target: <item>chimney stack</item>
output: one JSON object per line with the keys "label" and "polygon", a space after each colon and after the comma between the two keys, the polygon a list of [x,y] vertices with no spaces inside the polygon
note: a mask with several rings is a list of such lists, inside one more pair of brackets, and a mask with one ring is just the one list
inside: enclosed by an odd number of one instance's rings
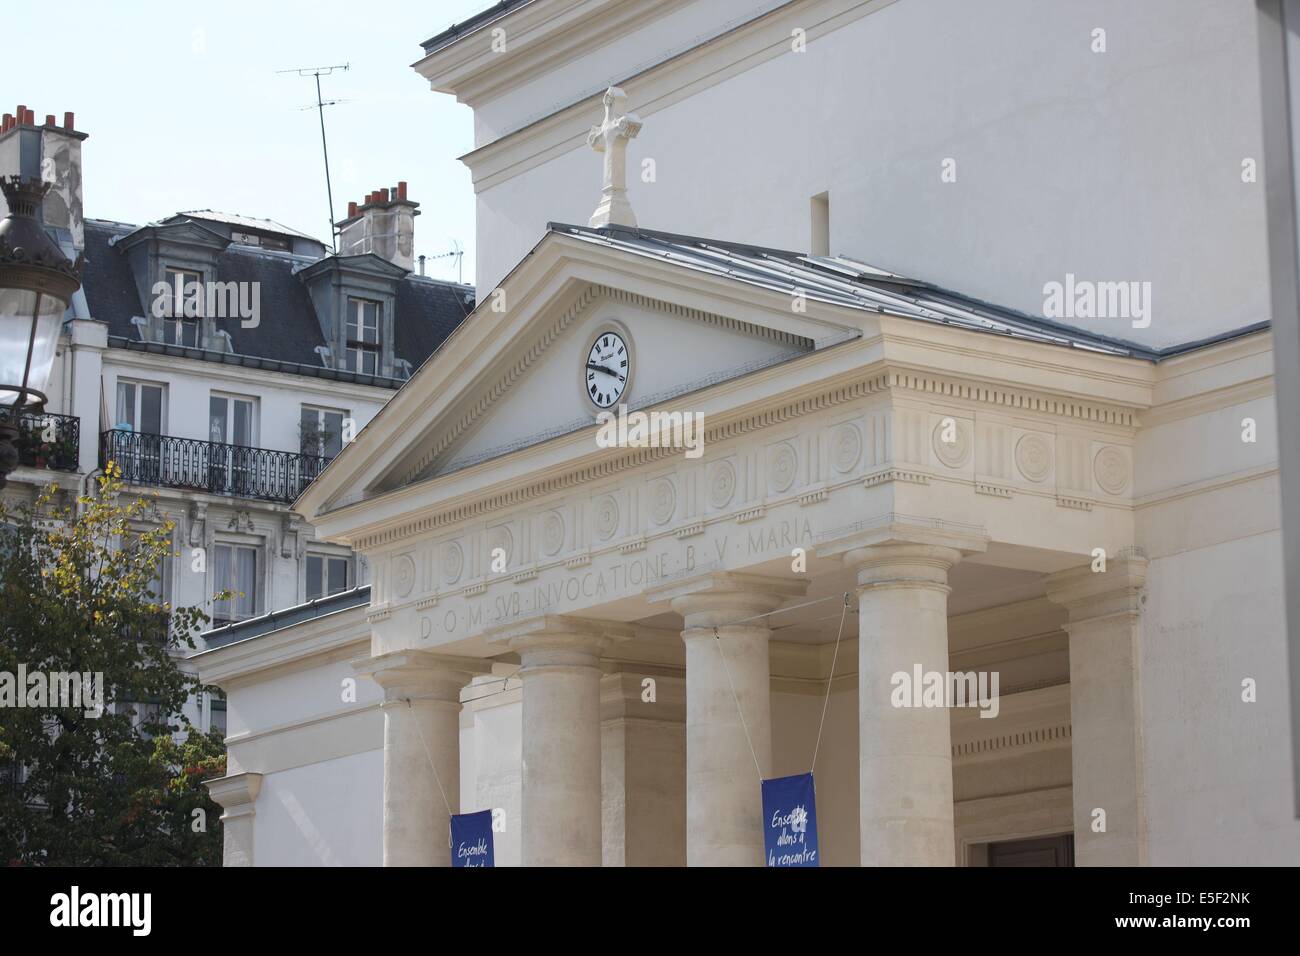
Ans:
{"label": "chimney stack", "polygon": [[[81,143],[88,135],[76,130],[74,112],[64,112],[63,126],[57,125],[56,114],[46,114],[42,125],[36,125],[36,111],[20,103],[13,113],[4,113],[0,123],[0,176],[38,177],[52,183],[39,212],[40,220],[68,257],[73,259],[84,250]],[[7,204],[0,196],[0,218],[8,214]]]}
{"label": "chimney stack", "polygon": [[399,181],[396,186],[379,188],[367,194],[361,202],[348,202],[348,217],[338,224],[340,255],[374,254],[408,271],[414,271],[414,217],[419,215],[419,204],[407,198],[407,181]]}

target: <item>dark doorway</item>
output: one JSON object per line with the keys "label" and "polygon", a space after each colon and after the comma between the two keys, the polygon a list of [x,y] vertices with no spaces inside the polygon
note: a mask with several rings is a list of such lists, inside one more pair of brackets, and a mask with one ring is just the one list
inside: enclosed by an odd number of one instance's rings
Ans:
{"label": "dark doorway", "polygon": [[1055,836],[993,843],[987,844],[987,867],[1072,867],[1074,863],[1073,834]]}

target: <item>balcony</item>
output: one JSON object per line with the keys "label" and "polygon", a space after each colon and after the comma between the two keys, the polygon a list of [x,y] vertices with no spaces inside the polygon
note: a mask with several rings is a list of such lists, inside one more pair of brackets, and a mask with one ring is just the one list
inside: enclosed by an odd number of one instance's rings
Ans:
{"label": "balcony", "polygon": [[327,457],[112,429],[100,435],[100,466],[111,460],[119,466],[125,482],[283,503],[292,503],[331,459]]}
{"label": "balcony", "polygon": [[19,464],[29,467],[49,469],[76,473],[79,469],[80,421],[79,417],[47,413],[23,415],[19,420],[17,444],[19,455]]}

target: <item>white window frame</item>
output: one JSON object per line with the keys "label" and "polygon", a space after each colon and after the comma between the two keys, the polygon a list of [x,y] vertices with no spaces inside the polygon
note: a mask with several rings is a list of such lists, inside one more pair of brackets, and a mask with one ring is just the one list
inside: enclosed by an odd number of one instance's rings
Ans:
{"label": "white window frame", "polygon": [[117,412],[120,402],[121,386],[130,385],[136,387],[132,413],[134,420],[131,424],[133,432],[140,433],[139,423],[141,416],[142,388],[156,388],[160,390],[160,410],[159,435],[167,435],[168,401],[168,387],[166,382],[149,381],[120,376],[115,382],[112,428],[116,428],[120,422]]}
{"label": "white window frame", "polygon": [[356,575],[355,562],[352,555],[322,550],[310,550],[303,556],[303,601],[314,600],[310,595],[310,561],[314,558],[320,559],[322,563],[321,571],[322,575],[320,598],[332,596],[328,591],[329,561],[341,561],[345,563],[346,575],[343,592],[356,586]]}
{"label": "white window frame", "polygon": [[[204,287],[204,272],[181,266],[164,266],[165,280],[170,289],[171,303],[171,316],[163,316],[164,330],[163,338],[165,344],[196,348],[202,347],[203,334],[202,325],[204,312],[206,305],[206,298],[201,291],[198,300],[198,315],[192,318],[185,315],[184,308],[185,301],[184,288],[187,281],[195,281],[202,291]],[[185,343],[182,331],[186,325],[193,325],[195,340],[193,344]],[[180,341],[173,340],[173,332]]]}
{"label": "white window frame", "polygon": [[[224,539],[213,542],[211,568],[212,580],[211,593],[215,594],[218,590],[217,571],[219,550],[223,548],[231,549],[231,568],[232,590],[235,590],[235,554],[240,548],[254,553],[253,583],[253,592],[251,596],[251,609],[248,614],[242,617],[220,617],[222,624],[236,622],[259,616],[262,611],[264,593],[266,589],[265,575],[266,567],[266,552],[264,547],[246,540]],[[219,602],[214,598],[212,604],[212,616],[215,624],[219,616]],[[236,595],[229,600],[231,612],[235,612],[234,603],[239,600]]]}
{"label": "white window frame", "polygon": [[[380,375],[382,367],[382,349],[381,332],[383,324],[383,303],[378,300],[354,296],[349,296],[347,300],[347,312],[345,316],[345,367],[356,373]],[[373,340],[365,336],[371,328],[364,323],[366,305],[374,305]],[[374,369],[368,371],[362,367],[362,355],[374,355]],[[350,327],[354,327],[357,333],[357,338],[352,336]]]}
{"label": "white window frame", "polygon": [[212,399],[223,400],[226,405],[226,435],[221,439],[220,444],[239,444],[233,441],[233,429],[234,419],[233,410],[235,402],[246,402],[250,404],[250,435],[246,447],[260,447],[260,400],[258,396],[239,394],[212,389],[209,393],[209,402],[206,416],[208,423],[206,440],[215,441],[211,436],[212,417],[211,406]]}
{"label": "white window frame", "polygon": [[[326,415],[337,414],[341,417],[340,430],[351,416],[349,410],[318,405],[312,403],[304,402],[300,406],[299,424],[301,428],[303,413],[310,412],[315,413],[316,426],[319,431],[324,431]],[[317,454],[328,457],[322,445]],[[340,431],[339,441],[341,453],[343,442],[342,433]],[[299,452],[306,453],[302,446],[301,434]]]}

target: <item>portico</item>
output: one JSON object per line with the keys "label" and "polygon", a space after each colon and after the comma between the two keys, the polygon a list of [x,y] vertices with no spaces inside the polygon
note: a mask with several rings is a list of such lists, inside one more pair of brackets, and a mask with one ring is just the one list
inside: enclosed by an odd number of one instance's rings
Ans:
{"label": "portico", "polygon": [[[503,285],[508,312],[480,310],[298,503],[321,533],[364,551],[372,568],[370,659],[356,664],[384,687],[385,861],[441,860],[446,828],[426,812],[445,804],[418,765],[423,751],[446,788],[461,740],[473,737],[501,694],[473,676],[506,667],[519,709],[519,812],[499,837],[527,865],[637,864],[651,833],[658,863],[762,865],[760,779],[815,768],[826,860],[867,865],[948,865],[975,861],[991,841],[1075,834],[1079,863],[1135,857],[1144,842],[1140,740],[1113,707],[1115,687],[1136,687],[1141,628],[1139,557],[1119,558],[1133,543],[1131,448],[1139,410],[1151,399],[1148,362],[946,326],[915,334],[915,320],[810,299],[805,311],[791,311],[782,293],[653,261],[609,243],[617,232],[555,230]],[[600,442],[581,387],[563,390],[594,337],[614,327],[637,361],[625,399],[633,407],[702,415],[702,455],[670,447],[612,447]],[[997,671],[1001,677],[998,715],[898,700],[894,684],[911,672]],[[1084,838],[1093,816],[1076,799],[1108,806],[1108,830]],[[1129,595],[1122,620],[1106,615],[1110,593]],[[1092,570],[1097,548],[1116,559],[1105,573]]]}

